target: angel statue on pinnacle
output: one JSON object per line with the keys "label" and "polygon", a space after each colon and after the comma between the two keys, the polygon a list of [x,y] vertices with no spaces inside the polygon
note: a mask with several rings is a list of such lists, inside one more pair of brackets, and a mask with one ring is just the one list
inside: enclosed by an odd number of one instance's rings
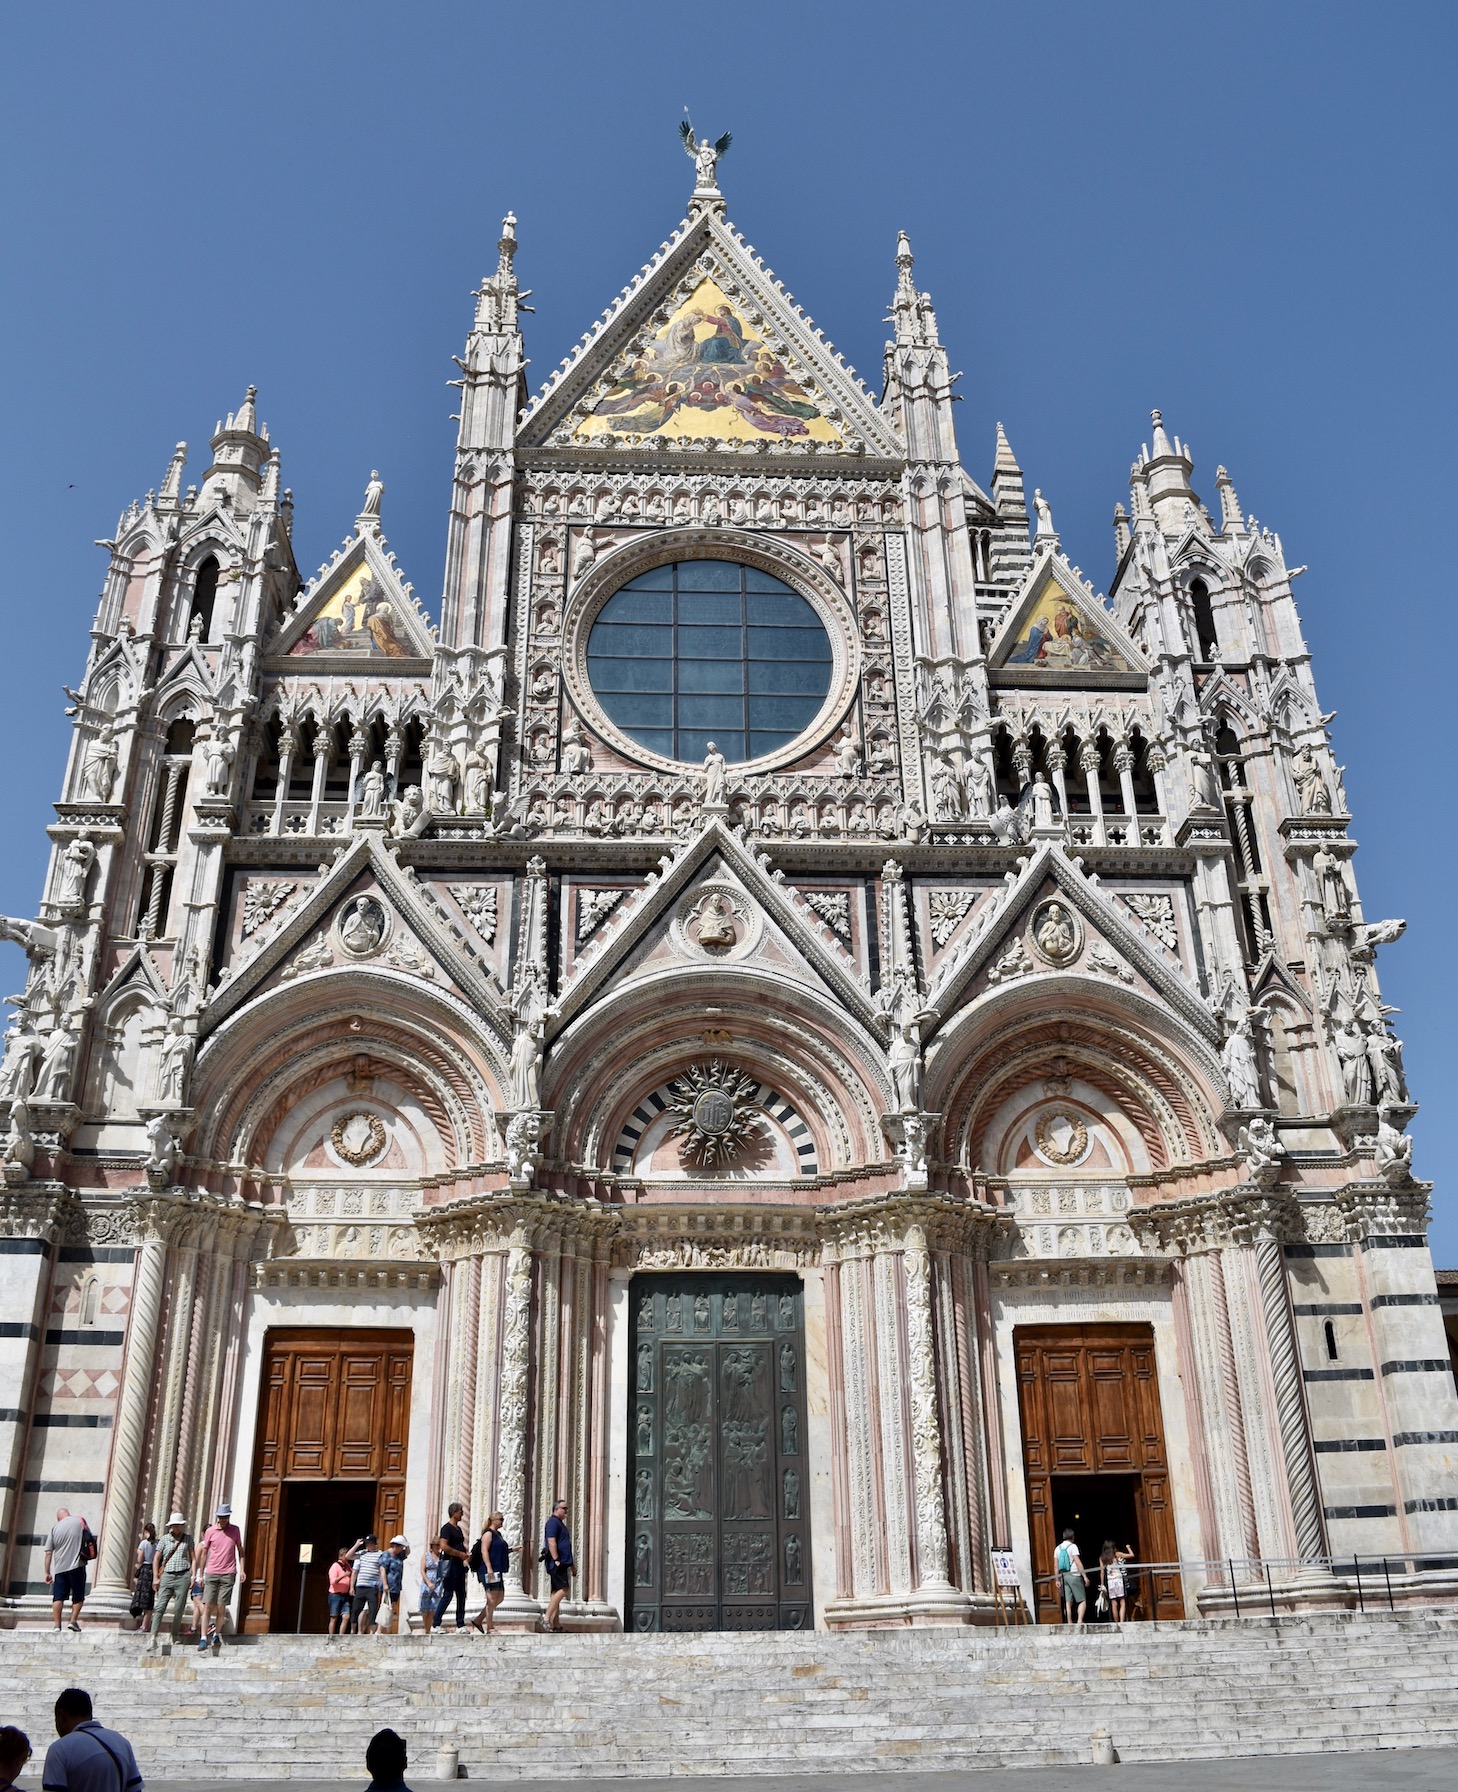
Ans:
{"label": "angel statue on pinnacle", "polygon": [[686,152],[695,162],[697,191],[717,191],[716,167],[718,160],[730,149],[732,134],[726,131],[714,142],[706,137],[698,140],[685,107],[685,117],[680,121],[679,128]]}

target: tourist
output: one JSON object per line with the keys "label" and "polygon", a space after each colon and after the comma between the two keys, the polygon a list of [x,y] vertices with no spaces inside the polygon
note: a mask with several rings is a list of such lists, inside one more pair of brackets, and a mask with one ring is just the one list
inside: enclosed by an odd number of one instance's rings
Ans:
{"label": "tourist", "polygon": [[231,1522],[231,1506],[225,1502],[218,1505],[214,1524],[206,1528],[198,1546],[194,1567],[203,1577],[202,1600],[203,1608],[197,1647],[201,1653],[211,1647],[215,1654],[221,1651],[222,1629],[235,1589],[242,1582],[241,1565],[242,1539],[240,1530]]}
{"label": "tourist", "polygon": [[85,1545],[90,1530],[83,1516],[71,1514],[66,1507],[57,1509],[56,1519],[44,1542],[43,1577],[52,1583],[53,1621],[55,1631],[61,1632],[64,1606],[69,1599],[72,1609],[68,1629],[79,1634],[81,1627],[79,1620],[87,1591]]}
{"label": "tourist", "polygon": [[1058,1574],[1067,1621],[1082,1626],[1086,1615],[1087,1591],[1084,1571],[1073,1530],[1067,1527],[1055,1555],[1055,1568]]}
{"label": "tourist", "polygon": [[0,1726],[0,1792],[10,1792],[17,1787],[18,1778],[31,1757],[32,1751],[28,1736],[14,1725]]}
{"label": "tourist", "polygon": [[391,1608],[389,1626],[392,1631],[397,1630],[402,1606],[404,1563],[410,1552],[409,1541],[402,1535],[398,1535],[390,1540],[382,1563],[386,1590]]}
{"label": "tourist", "polygon": [[328,1619],[327,1634],[331,1636],[349,1632],[352,1619],[352,1556],[348,1547],[340,1547],[335,1564],[331,1565],[328,1572]]}
{"label": "tourist", "polygon": [[205,1629],[205,1610],[203,1598],[204,1578],[200,1570],[195,1569],[189,1588],[191,1612],[190,1632],[195,1637],[202,1637]]}
{"label": "tourist", "polygon": [[354,1629],[361,1635],[369,1634],[377,1619],[379,1607],[385,1590],[384,1561],[386,1553],[379,1548],[377,1537],[372,1532],[355,1545],[351,1584],[351,1617]]}
{"label": "tourist", "polygon": [[422,1612],[424,1632],[430,1634],[434,1625],[439,1624],[453,1599],[456,1605],[456,1627],[459,1632],[466,1630],[466,1571],[469,1558],[461,1522],[465,1509],[459,1501],[450,1503],[447,1519],[441,1524],[434,1546],[441,1559],[440,1590],[434,1610],[427,1609]]}
{"label": "tourist", "polygon": [[41,1780],[45,1789],[70,1789],[74,1792],[139,1792],[144,1785],[130,1743],[120,1733],[94,1722],[91,1696],[80,1688],[67,1688],[57,1697],[54,1710],[57,1741],[48,1747]]}
{"label": "tourist", "polygon": [[505,1515],[494,1511],[489,1517],[477,1546],[475,1559],[480,1565],[477,1572],[485,1593],[485,1602],[481,1611],[472,1621],[473,1627],[485,1634],[493,1634],[493,1613],[504,1597],[504,1574],[509,1562],[510,1547],[500,1532]]}
{"label": "tourist", "polygon": [[379,1731],[372,1737],[366,1749],[365,1764],[372,1777],[366,1792],[411,1792],[404,1778],[408,1762],[406,1742],[394,1730],[386,1728]]}
{"label": "tourist", "polygon": [[137,1622],[137,1630],[144,1628],[147,1615],[153,1610],[155,1598],[154,1573],[154,1560],[158,1547],[156,1526],[148,1521],[143,1527],[134,1562],[135,1577],[133,1593],[129,1608],[131,1615]]}
{"label": "tourist", "polygon": [[170,1639],[174,1645],[178,1642],[192,1585],[192,1570],[196,1546],[183,1513],[175,1511],[169,1518],[166,1535],[159,1543],[153,1563],[157,1587],[154,1600],[149,1651],[158,1649],[160,1630],[170,1605],[173,1610]]}
{"label": "tourist", "polygon": [[561,1633],[560,1610],[576,1572],[570,1533],[567,1524],[568,1503],[559,1498],[545,1526],[541,1560],[547,1566],[550,1594],[545,1614],[545,1627],[549,1632]]}
{"label": "tourist", "polygon": [[427,1548],[421,1564],[421,1580],[419,1610],[423,1631],[428,1631],[440,1593],[442,1566],[442,1559],[431,1544]]}
{"label": "tourist", "polygon": [[1100,1555],[1100,1569],[1101,1589],[1107,1598],[1112,1622],[1120,1624],[1126,1621],[1127,1578],[1124,1563],[1132,1559],[1134,1554],[1132,1548],[1117,1549],[1112,1540],[1106,1540]]}

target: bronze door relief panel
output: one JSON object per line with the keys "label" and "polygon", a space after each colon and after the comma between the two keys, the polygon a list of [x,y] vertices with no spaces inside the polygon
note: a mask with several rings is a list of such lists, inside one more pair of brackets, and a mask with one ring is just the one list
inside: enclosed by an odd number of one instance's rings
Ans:
{"label": "bronze door relief panel", "polygon": [[629,1625],[639,1632],[809,1628],[812,1623],[805,1409],[803,1302],[799,1279],[788,1275],[639,1275],[630,1287],[630,1480],[628,1553]]}

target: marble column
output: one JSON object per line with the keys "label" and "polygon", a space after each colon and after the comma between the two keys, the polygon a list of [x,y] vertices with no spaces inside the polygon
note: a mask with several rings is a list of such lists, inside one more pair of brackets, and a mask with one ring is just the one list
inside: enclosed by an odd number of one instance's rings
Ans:
{"label": "marble column", "polygon": [[140,1477],[156,1378],[158,1337],[166,1279],[168,1244],[161,1216],[151,1204],[144,1212],[144,1237],[138,1251],[129,1324],[102,1527],[95,1590],[98,1601],[125,1603],[130,1595]]}
{"label": "marble column", "polygon": [[543,1609],[540,1603],[524,1591],[522,1569],[527,1550],[534,1552],[534,1532],[526,1532],[527,1477],[532,1314],[532,1252],[526,1227],[514,1228],[506,1257],[499,1407],[498,1462],[498,1503],[504,1514],[504,1533],[508,1540],[521,1542],[505,1574],[505,1597],[497,1613],[497,1621],[534,1629]]}

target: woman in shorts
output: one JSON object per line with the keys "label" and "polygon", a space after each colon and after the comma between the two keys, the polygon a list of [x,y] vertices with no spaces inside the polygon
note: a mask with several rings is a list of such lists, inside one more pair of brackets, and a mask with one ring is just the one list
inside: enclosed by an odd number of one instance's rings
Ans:
{"label": "woman in shorts", "polygon": [[347,1634],[351,1627],[352,1598],[351,1594],[352,1562],[351,1552],[346,1546],[338,1551],[336,1563],[330,1566],[328,1577],[328,1635]]}
{"label": "woman in shorts", "polygon": [[493,1634],[493,1613],[504,1597],[504,1574],[509,1562],[510,1549],[501,1533],[504,1516],[501,1512],[492,1512],[480,1537],[481,1580],[485,1594],[485,1603],[482,1610],[472,1622],[473,1627],[485,1634]]}
{"label": "woman in shorts", "polygon": [[1100,1574],[1103,1588],[1109,1603],[1111,1620],[1121,1625],[1126,1619],[1128,1585],[1124,1564],[1133,1558],[1133,1548],[1117,1549],[1110,1539],[1104,1545],[1100,1559]]}

